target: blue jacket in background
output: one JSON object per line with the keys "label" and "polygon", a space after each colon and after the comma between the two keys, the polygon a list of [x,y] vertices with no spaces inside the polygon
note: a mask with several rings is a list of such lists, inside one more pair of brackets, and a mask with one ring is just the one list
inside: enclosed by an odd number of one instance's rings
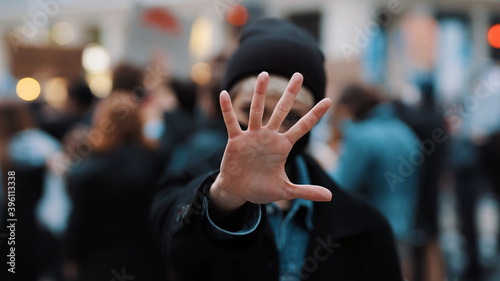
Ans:
{"label": "blue jacket in background", "polygon": [[354,122],[350,120],[343,122],[341,126],[343,141],[338,164],[334,170],[330,171],[330,175],[337,181],[342,188],[360,193],[364,196],[382,212],[388,220],[398,240],[404,240],[409,239],[414,226],[415,210],[417,199],[418,169],[425,159],[425,155],[419,147],[418,138],[409,127],[397,118],[394,108],[389,104],[381,104],[372,109],[364,119]]}

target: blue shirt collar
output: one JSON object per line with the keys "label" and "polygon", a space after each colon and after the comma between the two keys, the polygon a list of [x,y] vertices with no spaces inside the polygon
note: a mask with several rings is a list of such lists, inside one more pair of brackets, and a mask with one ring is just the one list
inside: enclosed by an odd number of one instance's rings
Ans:
{"label": "blue shirt collar", "polygon": [[[306,211],[305,218],[305,225],[309,231],[313,229],[313,202],[309,200],[299,198],[294,200],[293,199],[289,212],[290,215],[295,216],[298,210],[304,207]],[[302,156],[298,155],[295,159],[297,170],[297,184],[311,184],[310,178],[306,163]],[[280,208],[276,204],[272,203],[270,204],[274,208]]]}
{"label": "blue shirt collar", "polygon": [[[301,155],[298,155],[295,160],[297,167],[298,176],[297,179],[297,184],[311,184],[311,182],[307,165],[304,159]],[[308,229],[311,230],[313,229],[312,217],[313,215],[313,202],[309,200],[299,199],[294,200],[292,207],[297,206],[297,211],[301,207],[306,207],[306,217],[305,215],[306,220],[305,222]]]}

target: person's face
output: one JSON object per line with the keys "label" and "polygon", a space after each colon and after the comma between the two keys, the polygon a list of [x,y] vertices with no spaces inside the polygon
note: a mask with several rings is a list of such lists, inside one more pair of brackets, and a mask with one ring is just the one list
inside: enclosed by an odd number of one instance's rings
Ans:
{"label": "person's face", "polygon": [[[293,106],[278,131],[282,133],[287,131],[305,115],[314,105],[314,98],[310,93],[301,90],[295,99]],[[244,126],[248,126],[250,109],[253,96],[253,90],[249,87],[241,87],[233,99],[233,107],[237,118],[240,124]],[[279,100],[286,89],[286,83],[280,83],[284,85],[274,85],[273,87],[269,87],[266,93],[265,106],[263,117],[263,127],[267,124]],[[272,77],[270,77],[270,84],[280,84],[271,82]],[[273,78],[276,79],[283,79],[281,78]]]}

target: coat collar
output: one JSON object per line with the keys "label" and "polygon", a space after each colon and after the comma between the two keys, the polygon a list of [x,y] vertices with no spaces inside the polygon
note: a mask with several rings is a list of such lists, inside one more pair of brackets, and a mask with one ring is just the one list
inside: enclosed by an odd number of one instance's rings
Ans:
{"label": "coat collar", "polygon": [[335,241],[345,237],[355,235],[365,231],[373,227],[373,220],[369,218],[373,216],[374,209],[369,207],[364,200],[341,189],[339,187],[309,155],[303,155],[313,184],[322,186],[329,189],[332,193],[333,197],[330,202],[315,202],[313,220],[314,230],[311,239],[315,239],[315,237],[325,237],[329,236]]}

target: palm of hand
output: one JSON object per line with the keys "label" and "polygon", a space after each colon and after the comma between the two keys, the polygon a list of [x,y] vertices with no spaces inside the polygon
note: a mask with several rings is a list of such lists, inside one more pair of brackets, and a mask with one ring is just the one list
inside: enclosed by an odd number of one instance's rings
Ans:
{"label": "palm of hand", "polygon": [[264,127],[260,129],[245,131],[239,136],[228,141],[221,167],[221,180],[224,181],[224,177],[229,177],[228,181],[235,181],[239,184],[232,184],[234,192],[241,194],[248,201],[259,204],[265,204],[273,201],[282,200],[284,197],[283,191],[291,184],[285,172],[284,166],[286,161],[287,156],[291,149],[292,145],[287,138],[281,134]]}
{"label": "palm of hand", "polygon": [[219,207],[229,210],[235,209],[247,202],[259,204],[265,204],[275,201],[299,198],[317,201],[329,201],[331,197],[331,192],[323,187],[311,185],[296,185],[290,182],[285,172],[285,163],[294,143],[309,131],[327,111],[331,103],[329,99],[322,100],[285,133],[277,132],[292,106],[295,97],[299,91],[303,80],[302,76],[297,73],[292,77],[285,92],[276,106],[270,119],[266,126],[262,126],[262,115],[264,110],[265,94],[267,89],[268,77],[267,73],[261,73],[258,77],[250,111],[249,128],[245,131],[241,130],[231,104],[229,94],[225,91],[221,93],[221,106],[229,137],[221,165],[220,173],[211,188],[210,195]]}

